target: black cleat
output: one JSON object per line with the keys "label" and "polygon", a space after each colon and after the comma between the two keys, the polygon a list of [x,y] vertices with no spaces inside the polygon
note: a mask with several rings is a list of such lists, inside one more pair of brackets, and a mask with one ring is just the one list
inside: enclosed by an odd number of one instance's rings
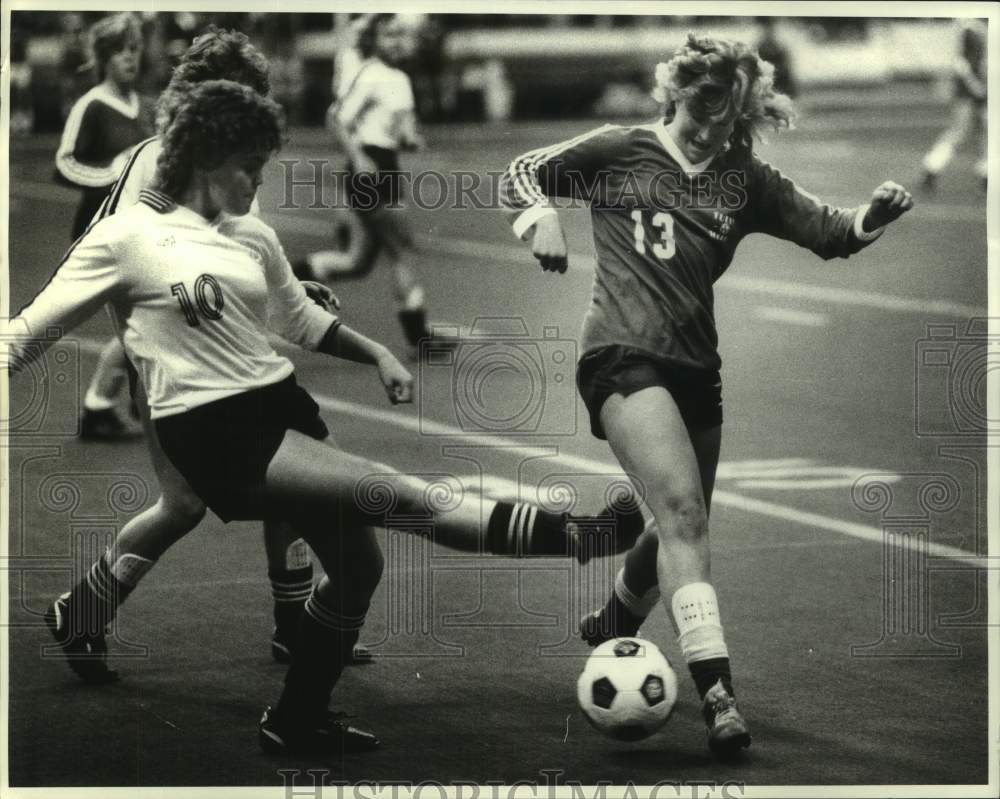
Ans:
{"label": "black cleat", "polygon": [[633,494],[612,506],[606,507],[595,516],[577,516],[565,513],[564,520],[568,534],[575,540],[575,556],[579,563],[586,564],[591,558],[618,554],[630,550],[644,530],[646,523],[638,501]]}
{"label": "black cleat", "polygon": [[633,638],[638,637],[640,627],[644,620],[628,612],[620,614],[617,620],[611,619],[606,606],[581,618],[578,629],[581,638],[588,646],[595,647],[611,639],[624,637]]}
{"label": "black cleat", "polygon": [[87,441],[101,441],[105,442],[122,441],[134,439],[142,435],[142,430],[133,425],[127,424],[118,414],[114,408],[96,411],[85,408],[80,418],[80,439]]}
{"label": "black cleat", "polygon": [[[276,662],[284,664],[290,663],[292,659],[290,637],[282,633],[276,626],[272,632],[271,645],[271,655]],[[375,657],[371,650],[365,645],[359,643],[354,645],[348,665],[370,664],[374,662]]]}
{"label": "black cleat", "polygon": [[70,630],[71,611],[69,604],[70,593],[68,592],[58,598],[46,611],[43,618],[46,625],[63,652],[70,668],[84,681],[90,684],[101,685],[119,681],[119,676],[117,672],[108,668],[106,660],[108,651],[103,632],[95,636],[89,635],[73,635]]}
{"label": "black cleat", "polygon": [[281,724],[269,706],[264,712],[258,726],[260,747],[267,754],[340,754],[373,751],[379,747],[379,740],[372,734],[349,725],[344,720],[345,714],[328,711],[316,726]]}
{"label": "black cleat", "polygon": [[719,757],[732,757],[738,754],[740,750],[750,746],[751,738],[747,724],[737,708],[735,699],[727,692],[720,679],[705,695],[702,708],[703,716],[707,727],[709,748]]}

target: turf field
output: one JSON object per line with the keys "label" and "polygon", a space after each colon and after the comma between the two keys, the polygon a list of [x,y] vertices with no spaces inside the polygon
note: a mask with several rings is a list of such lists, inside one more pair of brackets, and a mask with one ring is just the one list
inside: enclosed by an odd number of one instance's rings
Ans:
{"label": "turf field", "polygon": [[[573,635],[577,618],[604,598],[617,564],[605,560],[582,569],[557,560],[491,560],[452,553],[390,530],[386,535],[387,572],[362,637],[379,655],[374,664],[350,669],[335,693],[335,705],[352,711],[384,741],[379,753],[322,760],[268,758],[256,746],[256,723],[263,705],[276,700],[284,671],[269,659],[270,600],[259,526],[208,520],[164,557],[122,610],[113,645],[123,680],[113,687],[86,688],[50,653],[41,615],[48,601],[67,588],[88,541],[113,532],[156,494],[143,443],[84,445],[72,436],[80,394],[109,326],[100,314],[78,330],[44,395],[26,378],[13,384],[12,409],[40,422],[41,433],[14,437],[10,451],[10,780],[20,786],[281,785],[281,769],[328,768],[328,781],[541,781],[545,770],[585,784],[699,781],[756,785],[982,784],[988,775],[986,577],[986,464],[984,424],[986,340],[968,326],[987,306],[985,197],[972,174],[973,153],[962,152],[938,188],[875,245],[848,261],[825,262],[786,243],[753,236],[716,287],[727,421],[711,525],[713,568],[741,704],[756,740],[742,762],[721,765],[708,754],[696,699],[661,607],[643,629],[678,666],[682,692],[675,715],[662,732],[636,745],[604,741],[576,710],[575,682],[588,651]],[[567,275],[542,274],[495,210],[411,211],[421,250],[418,261],[434,319],[492,331],[500,362],[516,350],[538,370],[481,372],[483,395],[469,395],[461,360],[418,367],[418,403],[391,408],[370,369],[297,352],[299,380],[317,396],[341,445],[411,472],[457,476],[470,489],[552,496],[568,481],[579,495],[578,511],[595,511],[618,471],[605,444],[591,437],[571,380],[576,335],[588,300],[594,262],[585,211],[565,215],[573,262]],[[859,204],[885,178],[913,184],[921,155],[945,121],[939,105],[875,105],[807,114],[798,130],[761,147],[763,155],[809,190],[836,204]],[[44,282],[66,246],[76,197],[50,181],[54,139],[33,138],[12,143],[10,306],[20,308]],[[409,159],[414,168],[477,173],[501,169],[517,153],[586,131],[592,123],[433,127],[428,150]],[[404,352],[387,273],[377,270],[369,278],[339,283],[344,321]],[[282,168],[272,164],[260,199],[291,256],[324,246],[331,233],[330,211],[284,208]],[[319,133],[295,130],[282,159],[331,158]],[[511,418],[523,410],[515,435],[486,435],[473,417]],[[539,403],[531,375],[546,375],[545,403]]]}

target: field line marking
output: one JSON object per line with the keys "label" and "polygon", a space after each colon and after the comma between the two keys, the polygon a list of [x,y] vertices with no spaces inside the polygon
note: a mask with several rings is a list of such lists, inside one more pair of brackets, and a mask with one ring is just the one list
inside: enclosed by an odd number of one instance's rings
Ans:
{"label": "field line marking", "polygon": [[[334,398],[317,392],[310,392],[321,408],[331,413],[347,415],[391,425],[414,433],[448,437],[450,444],[459,443],[495,449],[528,458],[543,457],[584,471],[612,474],[623,474],[619,464],[570,453],[552,454],[552,446],[533,446],[503,437],[472,434],[443,423]],[[883,543],[884,535],[882,528],[843,520],[716,488],[713,494],[714,504],[872,542]],[[922,545],[897,538],[900,548],[915,550],[925,546],[928,555],[958,561],[977,568],[983,567],[984,559],[969,551],[933,542]],[[81,339],[80,349],[95,355],[101,351],[103,342]],[[722,477],[734,464],[719,463],[719,473]]]}

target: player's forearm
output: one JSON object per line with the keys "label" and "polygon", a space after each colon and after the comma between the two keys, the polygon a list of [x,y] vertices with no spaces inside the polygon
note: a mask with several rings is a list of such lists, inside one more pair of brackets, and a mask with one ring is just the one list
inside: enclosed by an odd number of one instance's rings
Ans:
{"label": "player's forearm", "polygon": [[332,324],[323,338],[317,350],[328,355],[358,363],[374,365],[391,354],[387,347],[359,333],[337,321]]}

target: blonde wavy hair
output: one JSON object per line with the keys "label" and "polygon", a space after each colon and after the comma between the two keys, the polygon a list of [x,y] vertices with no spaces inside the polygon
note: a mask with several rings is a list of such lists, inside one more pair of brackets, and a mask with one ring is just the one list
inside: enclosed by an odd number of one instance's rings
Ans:
{"label": "blonde wavy hair", "polygon": [[762,128],[777,130],[791,127],[796,115],[791,98],[773,89],[774,67],[759,57],[755,49],[747,43],[689,33],[685,44],[677,49],[669,61],[658,64],[655,71],[654,98],[665,105],[664,115],[668,122],[674,118],[678,104],[684,104],[696,119],[735,117],[735,128],[729,143],[751,146],[754,138],[761,138]]}

